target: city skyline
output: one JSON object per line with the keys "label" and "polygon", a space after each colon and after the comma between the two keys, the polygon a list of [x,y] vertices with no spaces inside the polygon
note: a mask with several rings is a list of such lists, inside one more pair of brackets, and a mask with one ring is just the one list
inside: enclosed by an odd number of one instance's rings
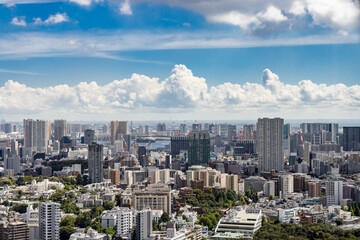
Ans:
{"label": "city skyline", "polygon": [[128,119],[137,120],[178,119],[254,119],[265,116],[298,119],[332,118],[339,116],[344,119],[359,119],[360,91],[357,69],[360,62],[359,20],[360,16],[359,2],[350,0],[332,0],[322,4],[318,1],[309,0],[283,1],[238,1],[228,0],[221,4],[216,1],[208,2],[204,0],[195,2],[148,0],[103,1],[99,0],[18,0],[14,1],[0,0],[0,27],[3,34],[0,43],[0,117],[15,120],[26,118],[67,118],[71,120],[89,119],[94,120]]}

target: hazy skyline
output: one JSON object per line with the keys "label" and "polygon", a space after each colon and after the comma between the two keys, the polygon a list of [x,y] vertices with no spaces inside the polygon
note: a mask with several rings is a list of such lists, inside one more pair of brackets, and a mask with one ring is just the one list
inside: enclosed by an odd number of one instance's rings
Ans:
{"label": "hazy skyline", "polygon": [[215,119],[220,120],[243,119],[254,119],[265,116],[279,116],[290,119],[317,119],[321,118],[360,119],[360,90],[358,72],[360,63],[359,24],[359,1],[346,0],[246,1],[225,0],[221,1],[186,1],[138,0],[111,1],[91,0],[48,1],[30,0],[0,1],[0,117],[12,120],[18,120],[29,117],[51,119],[58,118],[100,120],[122,119],[145,120],[172,119]]}

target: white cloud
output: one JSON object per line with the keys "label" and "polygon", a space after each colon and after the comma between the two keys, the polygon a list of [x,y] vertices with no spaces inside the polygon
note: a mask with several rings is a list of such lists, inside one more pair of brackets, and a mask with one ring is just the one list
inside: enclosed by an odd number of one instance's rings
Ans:
{"label": "white cloud", "polygon": [[27,24],[25,20],[25,17],[14,17],[11,22],[13,24],[19,26],[26,26]]}
{"label": "white cloud", "polygon": [[305,15],[306,13],[305,6],[306,6],[304,1],[294,1],[291,6],[291,7],[288,12],[295,15]]}
{"label": "white cloud", "polygon": [[259,13],[258,16],[258,17],[264,21],[275,22],[279,22],[286,21],[288,18],[282,14],[281,10],[277,8],[272,5],[270,5],[266,10]]}
{"label": "white cloud", "polygon": [[121,4],[120,9],[120,13],[124,15],[132,15],[132,10],[130,4],[130,0],[123,0],[125,1]]}
{"label": "white cloud", "polygon": [[9,114],[22,112],[24,114],[33,113],[45,115],[52,111],[65,113],[64,117],[75,112],[79,114],[87,114],[100,115],[105,118],[113,114],[129,112],[136,113],[165,113],[182,112],[210,113],[214,111],[234,114],[240,112],[273,112],[285,116],[296,110],[296,118],[305,117],[332,117],[328,114],[348,114],[353,117],[360,117],[358,110],[360,106],[360,85],[348,86],[342,84],[328,85],[315,83],[310,80],[303,80],[294,85],[284,84],[275,73],[272,73],[269,69],[265,69],[263,75],[263,83],[246,83],[242,85],[235,83],[225,83],[215,86],[209,87],[204,78],[194,76],[191,70],[182,65],[175,65],[168,78],[162,81],[157,78],[151,78],[144,75],[134,74],[129,78],[121,80],[116,80],[105,85],[100,85],[95,82],[82,82],[74,86],[62,85],[40,88],[34,88],[9,80],[0,89],[0,110]]}
{"label": "white cloud", "polygon": [[61,23],[70,21],[66,13],[58,13],[54,15],[50,15],[45,21],[42,21],[42,19],[38,17],[39,18],[34,18],[34,24],[37,25],[45,24],[46,25],[52,25]]}
{"label": "white cloud", "polygon": [[81,6],[90,6],[93,2],[96,3],[102,2],[104,0],[70,0],[68,1],[76,4],[77,4]]}
{"label": "white cloud", "polygon": [[360,20],[360,10],[358,5],[356,5],[355,1],[351,0],[307,0],[307,8],[310,14],[313,18],[315,24],[320,25],[327,27],[340,29],[347,28],[358,27]]}

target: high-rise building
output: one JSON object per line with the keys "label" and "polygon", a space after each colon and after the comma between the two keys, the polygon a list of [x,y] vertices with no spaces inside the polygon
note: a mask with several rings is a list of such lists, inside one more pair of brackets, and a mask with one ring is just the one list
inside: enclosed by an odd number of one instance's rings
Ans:
{"label": "high-rise building", "polygon": [[201,131],[191,131],[188,136],[189,145],[188,152],[188,164],[189,166],[196,165],[206,165],[209,163],[210,157],[210,139],[209,132],[205,130]]}
{"label": "high-rise building", "polygon": [[93,144],[88,145],[88,163],[89,181],[92,183],[96,183],[103,182],[103,145],[102,145],[95,143],[91,143]]}
{"label": "high-rise building", "polygon": [[290,151],[290,141],[291,129],[291,125],[289,124],[285,124],[284,127],[283,133],[284,131],[283,138],[283,143],[284,153],[287,158],[289,156],[291,152]]}
{"label": "high-rise building", "polygon": [[94,143],[95,137],[95,131],[91,129],[86,129],[84,132],[84,144],[90,145],[88,144],[91,144],[93,141]]}
{"label": "high-rise building", "polygon": [[158,123],[157,126],[157,132],[159,133],[166,132],[167,129],[165,123]]}
{"label": "high-rise building", "polygon": [[67,120],[62,119],[60,120],[54,120],[54,140],[56,140],[60,141],[62,137],[67,135]]}
{"label": "high-rise building", "polygon": [[147,125],[145,125],[145,135],[147,136],[151,135],[150,134],[149,126]]}
{"label": "high-rise building", "polygon": [[[336,140],[338,132],[338,124],[336,123],[302,123],[301,125],[302,133],[305,134],[312,134],[319,135],[320,137],[322,130],[326,131],[330,133],[330,141],[332,142],[336,142]],[[317,144],[319,143],[315,143],[313,144]]]}
{"label": "high-rise building", "polygon": [[202,125],[198,123],[194,123],[193,125],[192,123],[192,131],[198,131],[202,130],[201,126]]}
{"label": "high-rise building", "polygon": [[310,198],[320,197],[321,195],[321,181],[317,180],[312,180],[307,182],[308,186],[308,194]]}
{"label": "high-rise building", "polygon": [[188,137],[182,136],[178,137],[171,137],[170,148],[170,152],[172,157],[175,158],[177,154],[178,155],[179,155],[181,150],[188,150],[189,144]]}
{"label": "high-rise building", "polygon": [[117,170],[114,169],[110,171],[110,176],[111,182],[112,184],[116,184],[120,182],[120,172],[121,171]]}
{"label": "high-rise building", "polygon": [[251,125],[243,125],[243,140],[250,141],[250,140],[254,140],[254,136],[255,126],[254,124],[249,124]]}
{"label": "high-rise building", "polygon": [[344,127],[343,130],[343,137],[344,147],[344,151],[360,151],[360,127]]}
{"label": "high-rise building", "polygon": [[40,120],[24,119],[23,123],[24,131],[24,146],[30,148],[34,151],[45,152],[47,147],[48,141],[50,136],[51,126],[50,121],[46,120]]}
{"label": "high-rise building", "polygon": [[115,141],[118,140],[122,140],[122,138],[125,138],[125,135],[129,135],[128,121],[120,121],[114,120],[116,121],[111,121],[111,144],[114,145]]}
{"label": "high-rise building", "polygon": [[131,209],[127,208],[120,208],[120,209],[117,213],[117,222],[116,226],[117,230],[117,235],[119,235],[122,237],[131,237],[133,222],[133,213]]}
{"label": "high-rise building", "polygon": [[41,240],[59,240],[60,238],[60,205],[59,203],[49,202],[40,202],[39,205],[39,224],[40,234]]}
{"label": "high-rise building", "polygon": [[280,118],[268,119],[270,118],[259,118],[257,124],[257,148],[259,163],[259,170],[260,172],[264,171],[269,172],[273,170],[280,171],[284,170],[284,159],[283,140],[284,120]]}
{"label": "high-rise building", "polygon": [[227,129],[228,131],[227,135],[228,139],[228,141],[231,141],[235,139],[236,135],[236,126],[234,125],[228,125]]}
{"label": "high-rise building", "polygon": [[152,224],[153,220],[152,213],[151,209],[144,209],[146,210],[139,211],[136,216],[136,240],[144,240],[149,238],[149,237],[152,233]]}
{"label": "high-rise building", "polygon": [[182,135],[186,135],[187,133],[187,128],[188,130],[187,124],[180,124],[180,132]]}
{"label": "high-rise building", "polygon": [[15,175],[19,173],[20,173],[20,157],[18,156],[14,156],[10,157],[5,157],[4,166],[4,170],[8,170],[12,169],[13,170]]}
{"label": "high-rise building", "polygon": [[326,204],[327,206],[336,205],[341,205],[341,201],[343,198],[343,182],[341,181],[335,181],[329,180],[325,182],[326,194]]}
{"label": "high-rise building", "polygon": [[5,133],[9,133],[13,132],[13,125],[9,123],[5,123],[4,126],[4,131]]}
{"label": "high-rise building", "polygon": [[12,222],[6,225],[6,223],[1,223],[0,226],[0,239],[3,240],[30,240],[30,229],[28,225],[26,223],[22,222]]}

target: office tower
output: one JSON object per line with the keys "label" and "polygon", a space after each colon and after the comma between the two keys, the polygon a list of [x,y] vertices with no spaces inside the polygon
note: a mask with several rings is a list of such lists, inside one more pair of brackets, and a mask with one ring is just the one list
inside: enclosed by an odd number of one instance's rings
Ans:
{"label": "office tower", "polygon": [[257,148],[259,163],[259,172],[265,171],[269,172],[273,170],[280,171],[284,170],[284,159],[283,140],[284,120],[280,118],[268,119],[270,118],[259,118],[257,124]]}
{"label": "office tower", "polygon": [[153,210],[162,210],[167,213],[171,215],[171,201],[172,203],[171,194],[171,190],[169,186],[168,186],[164,183],[157,183],[155,184],[149,184],[147,189],[135,189],[133,192],[133,200],[134,208],[139,211],[145,209],[149,208]]}
{"label": "office tower", "polygon": [[236,136],[236,126],[234,125],[229,125],[227,126],[228,134],[227,132],[228,141],[230,142],[234,140]]}
{"label": "office tower", "polygon": [[187,124],[180,124],[180,132],[182,135],[186,135],[187,133],[187,127],[188,129]]}
{"label": "office tower", "polygon": [[112,184],[116,184],[120,182],[120,172],[121,171],[117,170],[114,169],[110,171],[110,176],[111,182]]}
{"label": "office tower", "polygon": [[165,123],[158,123],[157,126],[157,130],[158,134],[160,132],[166,132],[167,128],[166,130],[166,126]]}
{"label": "office tower", "polygon": [[120,209],[117,213],[117,222],[116,226],[117,230],[116,233],[122,237],[128,237],[130,238],[132,233],[133,219],[133,214],[131,209],[127,208],[120,208]]}
{"label": "office tower", "polygon": [[151,209],[147,209],[145,210],[139,211],[136,216],[136,240],[144,240],[149,238],[149,237],[152,233],[152,224],[153,220],[152,213]]}
{"label": "office tower", "polygon": [[290,124],[285,124],[284,127],[283,133],[284,131],[283,137],[283,141],[284,155],[288,157],[289,156],[291,152],[290,151],[290,142],[291,128]]}
{"label": "office tower", "polygon": [[54,140],[60,140],[62,137],[67,135],[67,120],[62,119],[60,120],[54,120]]}
{"label": "office tower", "polygon": [[13,125],[9,123],[5,123],[4,126],[4,131],[5,133],[9,133],[13,132]]}
{"label": "office tower", "polygon": [[249,141],[250,140],[254,140],[254,136],[255,126],[254,124],[249,124],[251,125],[243,125],[243,140]]}
{"label": "office tower", "polygon": [[30,229],[28,225],[26,223],[22,222],[11,222],[7,224],[4,222],[0,224],[0,239],[3,240],[30,240]]}
{"label": "office tower", "polygon": [[234,144],[233,151],[234,156],[243,156],[247,155],[247,154],[251,156],[252,155],[255,153],[254,150],[254,141],[248,140],[237,140],[233,142],[235,143]]}
{"label": "office tower", "polygon": [[219,125],[220,127],[220,134],[218,135],[222,136],[220,137],[224,139],[228,137],[228,124],[221,124]]}
{"label": "office tower", "polygon": [[145,136],[149,136],[150,135],[149,126],[147,125],[145,125]]}
{"label": "office tower", "polygon": [[[338,132],[338,124],[336,123],[302,123],[301,125],[302,133],[305,134],[311,134],[319,136],[321,135],[322,130],[329,132],[331,137],[330,138],[331,142],[336,142],[336,140]],[[320,143],[314,142],[313,141],[314,144],[318,144]]]}
{"label": "office tower", "polygon": [[108,133],[108,125],[104,124],[106,125],[103,125],[102,129],[103,131],[103,133]]}
{"label": "office tower", "polygon": [[326,194],[326,204],[327,206],[336,205],[341,205],[341,201],[343,198],[343,182],[341,181],[335,181],[329,180],[325,182]]}
{"label": "office tower", "polygon": [[20,173],[20,156],[14,156],[10,157],[5,157],[4,166],[4,170],[8,170],[12,169],[14,171],[14,175]]}
{"label": "office tower", "polygon": [[170,155],[166,155],[165,158],[165,168],[169,168],[169,170],[172,166],[172,156]]}
{"label": "office tower", "polygon": [[86,129],[84,132],[84,144],[87,144],[88,145],[95,141],[95,131],[91,129]]}
{"label": "office tower", "polygon": [[344,127],[343,130],[343,137],[344,147],[344,151],[360,151],[360,127]]}
{"label": "office tower", "polygon": [[143,167],[147,166],[146,165],[146,161],[145,163],[146,157],[146,147],[144,146],[139,146],[137,150],[137,156],[139,160],[140,165]]}
{"label": "office tower", "polygon": [[51,130],[51,126],[50,121],[46,120],[40,120],[24,119],[23,123],[24,131],[24,146],[30,148],[34,151],[45,152],[48,142],[50,135]]}
{"label": "office tower", "polygon": [[89,179],[90,183],[98,183],[103,182],[103,145],[97,144],[98,143],[93,143],[89,145],[88,146],[88,165]]}
{"label": "office tower", "polygon": [[139,125],[138,130],[138,134],[139,136],[143,136],[144,134],[144,127],[141,125]]}
{"label": "office tower", "polygon": [[191,131],[188,136],[189,145],[188,150],[188,164],[189,166],[196,165],[207,165],[210,159],[210,139],[209,132],[204,130],[205,131]]}
{"label": "office tower", "polygon": [[126,138],[125,137],[125,135],[129,135],[128,121],[120,121],[114,120],[116,121],[111,121],[111,144],[114,145],[115,141],[118,140],[122,140],[122,137]]}
{"label": "office tower", "polygon": [[41,240],[59,240],[60,238],[60,205],[59,203],[49,202],[40,202],[39,205],[39,224],[40,234]]}
{"label": "office tower", "polygon": [[18,155],[18,147],[19,145],[17,140],[12,139],[11,142],[11,150],[10,154],[11,156],[15,156]]}
{"label": "office tower", "polygon": [[175,158],[177,154],[178,155],[179,155],[181,150],[188,150],[189,143],[188,138],[189,137],[182,136],[180,137],[171,137],[170,148],[170,152],[172,157]]}

